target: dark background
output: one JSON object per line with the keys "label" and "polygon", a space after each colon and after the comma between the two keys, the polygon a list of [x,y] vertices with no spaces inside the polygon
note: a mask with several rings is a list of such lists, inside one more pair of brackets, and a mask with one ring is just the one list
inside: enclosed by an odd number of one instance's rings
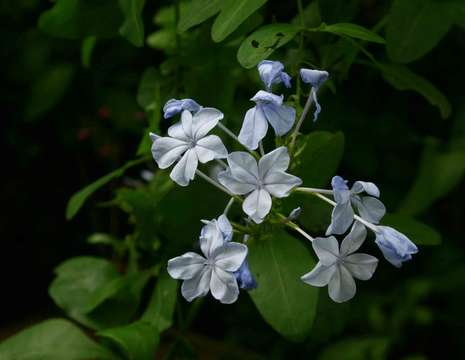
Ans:
{"label": "dark background", "polygon": [[[100,253],[84,241],[90,233],[104,231],[120,234],[127,230],[124,215],[116,210],[96,206],[99,202],[111,199],[116,183],[101,190],[71,222],[65,220],[65,204],[75,191],[133,158],[146,124],[145,112],[137,105],[136,95],[140,77],[148,66],[158,67],[167,57],[163,52],[146,47],[136,48],[122,38],[106,39],[99,42],[92,56],[92,67],[86,68],[81,65],[81,41],[56,39],[41,32],[36,26],[38,15],[50,6],[47,2],[25,0],[0,4],[0,26],[2,33],[0,52],[2,63],[0,95],[2,169],[0,195],[3,209],[0,224],[2,243],[0,254],[1,293],[0,338],[4,339],[22,328],[45,318],[63,315],[48,296],[47,288],[54,276],[53,269],[62,261],[75,255]],[[262,321],[247,295],[226,311],[208,298],[193,329],[202,345],[214,340],[211,346],[221,352],[228,348],[229,340],[252,353],[288,358],[297,357],[358,336],[384,335],[390,339],[389,358],[429,359],[462,358],[465,353],[465,311],[463,307],[465,292],[465,186],[462,178],[455,186],[418,217],[438,230],[444,239],[440,246],[423,247],[413,261],[399,271],[386,265],[379,268],[375,280],[364,286],[351,305],[335,305],[323,300],[327,296],[323,290],[321,306],[327,306],[332,317],[324,321],[331,329],[316,327],[310,341],[297,345],[284,341]],[[465,114],[463,82],[465,78],[465,31],[454,26],[430,53],[412,64],[412,68],[442,90],[451,102],[453,111],[449,119],[441,119],[437,110],[414,92],[398,92],[384,82],[380,75],[357,63],[350,69],[347,80],[337,85],[337,94],[327,91],[320,97],[323,108],[318,127],[327,130],[342,130],[346,137],[346,151],[339,172],[349,179],[371,179],[382,189],[383,199],[389,210],[397,208],[417,175],[423,146],[432,137],[446,148],[449,140],[465,134]],[[365,1],[353,22],[372,26],[386,7],[385,2]],[[54,96],[54,90],[37,84],[38,78],[52,76],[50,72],[60,67],[70,72],[68,84]],[[294,6],[283,6],[272,2],[265,12],[265,22],[279,15],[279,20],[288,21],[297,11]],[[147,31],[155,27],[150,20],[160,5],[149,2],[145,8]],[[236,98],[245,100],[250,92],[242,81],[233,89]],[[52,105],[38,111],[37,97],[43,102],[52,99]],[[234,71],[244,71],[236,61]],[[382,306],[375,308],[371,304],[379,302]]]}

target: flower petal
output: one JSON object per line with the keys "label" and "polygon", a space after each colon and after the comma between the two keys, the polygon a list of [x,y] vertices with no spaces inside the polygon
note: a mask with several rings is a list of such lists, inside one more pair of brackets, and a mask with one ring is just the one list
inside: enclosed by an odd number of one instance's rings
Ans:
{"label": "flower petal", "polygon": [[284,69],[284,65],[278,61],[262,60],[257,66],[258,71],[261,79],[265,86],[267,90],[271,90],[272,84],[281,82],[281,73]]}
{"label": "flower petal", "polygon": [[172,278],[185,280],[193,278],[195,276],[203,269],[206,259],[199,255],[193,252],[189,252],[183,255],[173,258],[168,261],[167,271]]}
{"label": "flower petal", "polygon": [[369,280],[372,276],[375,271],[378,264],[378,260],[376,257],[366,254],[361,253],[358,253],[347,256],[344,260],[343,265],[349,270],[352,276],[360,280]]}
{"label": "flower petal", "polygon": [[279,106],[281,106],[283,102],[283,95],[279,96],[267,91],[260,90],[249,100],[253,101],[258,104],[263,104],[268,103],[273,104]]}
{"label": "flower petal", "polygon": [[240,288],[246,290],[250,290],[254,289],[258,287],[258,285],[256,281],[249,268],[248,263],[246,258],[242,264],[239,269],[235,272],[234,273],[234,277],[235,275],[237,281]]}
{"label": "flower petal", "polygon": [[184,110],[181,115],[181,121],[182,129],[185,135],[188,139],[194,139],[193,132],[193,117],[190,111]]}
{"label": "flower petal", "polygon": [[338,259],[339,255],[339,246],[338,242],[336,238],[332,236],[326,238],[315,238],[313,242],[312,241],[312,246],[322,265],[326,266],[330,266],[336,263]]}
{"label": "flower petal", "polygon": [[196,153],[193,149],[189,149],[183,156],[179,162],[174,167],[170,174],[170,178],[175,182],[181,186],[187,186],[192,179],[194,178],[196,169],[198,165],[198,161]]}
{"label": "flower petal", "polygon": [[309,84],[313,87],[319,87],[328,79],[329,75],[327,71],[323,71],[310,69],[306,69],[302,68],[304,69],[300,69],[300,75],[303,82]]}
{"label": "flower petal", "polygon": [[258,163],[259,175],[261,179],[265,179],[267,175],[270,171],[284,171],[288,168],[290,161],[290,157],[287,148],[282,146],[268,153],[261,158]]}
{"label": "flower petal", "polygon": [[192,99],[183,99],[179,100],[175,99],[168,100],[163,108],[164,114],[164,118],[167,119],[171,117],[184,110],[188,110],[192,112],[196,112],[202,107]]}
{"label": "flower petal", "polygon": [[350,201],[345,203],[341,203],[336,205],[333,209],[331,217],[331,222],[326,232],[326,235],[333,234],[342,234],[349,228],[353,221],[354,213]]}
{"label": "flower petal", "polygon": [[343,266],[336,266],[336,270],[333,275],[328,285],[328,290],[330,298],[337,303],[341,303],[349,300],[355,296],[356,291],[356,287],[355,282],[352,276],[348,270]]}
{"label": "flower petal", "polygon": [[184,281],[181,287],[181,292],[183,296],[186,300],[190,302],[196,298],[204,296],[209,292],[211,279],[212,275],[212,270],[211,266],[204,266],[201,272],[199,272],[196,276],[191,279]]}
{"label": "flower petal", "polygon": [[159,167],[159,168],[164,169],[170,166],[188,149],[188,145],[186,142],[168,137],[159,137],[153,142],[151,150],[153,156]]}
{"label": "flower petal", "polygon": [[256,187],[255,185],[243,182],[238,180],[232,176],[230,168],[219,173],[217,177],[219,182],[234,194],[238,195],[242,195],[247,194],[253,191]]}
{"label": "flower petal", "polygon": [[233,274],[227,272],[218,267],[214,267],[212,273],[210,284],[210,289],[212,294],[214,298],[218,300],[224,304],[229,304],[234,303],[237,299],[239,294],[239,290],[236,279]]}
{"label": "flower petal", "polygon": [[215,135],[209,135],[197,141],[195,148],[198,158],[201,163],[206,163],[214,159],[226,158],[228,154],[226,149],[224,145],[219,137]]}
{"label": "flower petal", "polygon": [[223,234],[220,229],[216,220],[211,221],[202,228],[200,238],[200,246],[203,253],[207,259],[212,260],[214,257],[215,251],[223,247],[225,243],[224,239]]}
{"label": "flower petal", "polygon": [[384,226],[377,226],[376,238],[375,242],[378,246],[387,260],[396,267],[401,267],[402,263],[412,259],[412,254],[416,254],[418,250],[417,246],[407,237],[405,235],[390,227]]}
{"label": "flower petal", "polygon": [[224,116],[224,114],[220,111],[218,109],[205,107],[200,110],[194,115],[193,120],[193,136],[196,141],[206,136],[209,131],[213,129]]}
{"label": "flower petal", "polygon": [[359,214],[363,219],[372,223],[377,224],[386,213],[386,209],[383,203],[379,200],[373,197],[368,196],[360,198],[359,196],[355,195],[352,200],[357,208]]}
{"label": "flower petal", "polygon": [[280,172],[270,172],[264,180],[263,180],[265,188],[270,194],[278,198],[286,197],[289,196],[289,193],[293,188],[302,184],[302,180],[296,176],[288,174],[284,172],[278,171]]}
{"label": "flower petal", "polygon": [[160,138],[162,137],[154,133],[150,132],[149,135],[153,143],[156,139]]}
{"label": "flower petal", "polygon": [[234,152],[229,154],[227,159],[232,175],[239,181],[250,184],[257,185],[259,177],[257,163],[253,156],[246,152]]}
{"label": "flower petal", "polygon": [[251,218],[256,224],[261,223],[266,216],[269,212],[272,206],[272,202],[270,194],[265,190],[261,189],[257,189],[247,196],[243,203],[242,207],[244,212],[251,217]]}
{"label": "flower petal", "polygon": [[238,138],[241,144],[252,150],[257,149],[259,143],[265,136],[267,132],[268,128],[268,123],[263,112],[260,107],[256,106],[247,111],[239,134]]}
{"label": "flower petal", "polygon": [[232,272],[237,271],[244,261],[248,253],[248,249],[246,245],[234,242],[228,242],[222,247],[216,249],[212,256],[215,262],[215,266],[219,267],[226,271]]}
{"label": "flower petal", "polygon": [[219,228],[223,235],[224,241],[227,242],[231,241],[233,234],[233,230],[232,226],[227,217],[224,213],[222,215],[218,217],[217,222]]}
{"label": "flower petal", "polygon": [[324,266],[321,262],[318,262],[314,269],[301,277],[302,281],[310,285],[318,287],[324,287],[328,284],[336,269],[335,265],[328,266]]}
{"label": "flower petal", "polygon": [[295,109],[293,107],[284,105],[276,105],[273,103],[267,103],[265,104],[258,104],[257,107],[261,108],[267,120],[273,128],[277,136],[281,136],[287,133],[292,127],[295,121],[296,113]]}
{"label": "flower petal", "polygon": [[356,221],[354,223],[350,232],[344,239],[341,244],[340,251],[340,256],[346,256],[349,254],[353,253],[358,250],[363,243],[367,235],[367,231],[364,225]]}
{"label": "flower petal", "polygon": [[351,191],[355,194],[359,194],[363,192],[365,192],[369,195],[376,197],[380,197],[380,193],[379,189],[374,183],[370,182],[356,181],[353,185]]}

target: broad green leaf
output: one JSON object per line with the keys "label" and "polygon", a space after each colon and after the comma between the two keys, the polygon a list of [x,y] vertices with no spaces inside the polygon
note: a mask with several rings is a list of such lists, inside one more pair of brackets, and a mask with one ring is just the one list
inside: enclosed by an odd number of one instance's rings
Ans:
{"label": "broad green leaf", "polygon": [[149,323],[142,321],[137,321],[133,323],[125,326],[108,329],[98,332],[98,336],[108,339],[116,344],[120,347],[125,355],[125,358],[131,360],[153,360],[155,357],[155,352],[159,342],[159,334],[156,328]]}
{"label": "broad green leaf", "polygon": [[220,42],[233,32],[250,16],[266,3],[268,0],[224,0],[224,4],[218,17],[216,18],[211,30],[212,38],[215,42]]}
{"label": "broad green leaf", "polygon": [[282,230],[274,231],[268,236],[252,239],[249,244],[249,253],[248,257],[251,270],[259,284],[258,288],[250,292],[253,301],[264,319],[278,332],[283,336],[294,341],[301,341],[308,335],[311,329],[315,315],[318,293],[318,289],[307,285],[301,281],[300,277],[311,270],[316,265],[309,251],[300,241]]}
{"label": "broad green leaf", "polygon": [[175,30],[171,29],[162,29],[151,34],[147,38],[147,45],[152,48],[161,50],[166,51],[173,51],[176,47],[176,34]]}
{"label": "broad green leaf", "polygon": [[388,15],[388,22],[386,31],[387,51],[390,58],[395,62],[406,63],[413,61],[423,56],[436,46],[441,39],[447,32],[450,28],[451,22],[442,1],[424,0],[395,0]]}
{"label": "broad green leaf", "polygon": [[147,159],[144,157],[139,159],[131,161],[126,164],[120,168],[102,177],[84,188],[73,195],[70,199],[67,205],[66,214],[67,221],[73,218],[88,198],[97,190],[112,180],[119,177],[123,175],[126,170],[141,163]]}
{"label": "broad green leaf", "polygon": [[163,272],[159,277],[153,292],[149,303],[144,313],[141,318],[141,320],[148,322],[157,328],[158,332],[160,333],[171,327],[173,320],[173,316],[176,303],[178,284],[178,282],[170,277],[167,272]]}
{"label": "broad green leaf", "polygon": [[461,180],[465,174],[465,148],[456,148],[448,150],[441,150],[439,144],[434,141],[430,141],[425,147],[420,162],[417,176],[398,211],[410,215],[420,214],[428,208],[437,200],[449,193]]}
{"label": "broad green leaf", "polygon": [[142,11],[145,4],[145,0],[119,0],[119,3],[125,17],[125,19],[119,30],[119,33],[134,45],[139,47],[143,46],[144,42],[144,26],[142,18]]}
{"label": "broad green leaf", "polygon": [[49,293],[57,305],[61,307],[72,318],[90,327],[99,329],[103,327],[114,326],[127,322],[134,314],[137,308],[142,290],[149,278],[150,274],[145,272],[123,275],[118,272],[113,264],[104,259],[88,257],[77,257],[64,262],[56,270],[57,276],[50,286]]}
{"label": "broad green leaf", "polygon": [[92,55],[97,41],[97,38],[94,36],[88,36],[83,40],[81,48],[81,62],[83,67],[88,68],[90,67]]}
{"label": "broad green leaf", "polygon": [[201,23],[205,21],[220,11],[223,5],[223,0],[190,0],[190,6],[187,6],[185,10],[181,11],[178,27],[178,32],[182,33],[192,27]]}
{"label": "broad green leaf", "polygon": [[33,81],[27,101],[25,105],[25,117],[29,119],[33,119],[47,112],[60,102],[63,97],[70,86],[74,77],[75,71],[75,67],[70,64],[61,64],[53,67],[40,74],[38,78]]}
{"label": "broad green leaf", "polygon": [[327,25],[323,22],[318,28],[309,30],[314,31],[326,32],[341,36],[347,36],[353,38],[362,40],[381,44],[385,44],[385,40],[377,34],[361,26],[355,24],[349,23],[339,23],[335,24]]}
{"label": "broad green leaf", "polygon": [[282,23],[277,23],[264,26],[255,31],[242,42],[237,54],[237,59],[242,66],[246,68],[252,68],[260,62],[270,56],[275,50],[284,45],[293,39],[299,31],[299,27],[294,25]]}
{"label": "broad green leaf", "polygon": [[38,25],[40,29],[50,35],[62,38],[74,39],[94,35],[100,37],[108,37],[115,36],[120,25],[123,19],[121,12],[115,0],[57,0],[54,4],[52,8],[46,11],[40,16]]}
{"label": "broad green leaf", "polygon": [[450,116],[451,112],[451,105],[448,100],[440,90],[439,90],[426,79],[416,74],[403,65],[387,64],[377,64],[380,70],[384,79],[395,88],[399,90],[411,90],[418,93],[439,109],[442,118],[446,118]]}
{"label": "broad green leaf", "polygon": [[91,359],[114,360],[118,358],[112,353],[87,337],[79,328],[69,321],[61,319],[51,319],[28,328],[17,334],[9,338],[0,344],[0,359],[5,360],[87,360]]}
{"label": "broad green leaf", "polygon": [[386,214],[381,221],[382,225],[390,226],[405,234],[408,238],[418,245],[439,245],[441,242],[441,235],[437,231],[425,224],[410,217],[406,215],[398,214]]}
{"label": "broad green leaf", "polygon": [[333,133],[322,131],[317,131],[301,137],[297,144],[297,150],[295,156],[295,161],[292,165],[292,170],[294,174],[302,179],[304,186],[311,187],[323,187],[327,186],[331,178],[335,175],[343,155],[344,149],[344,136],[342,132]]}
{"label": "broad green leaf", "polygon": [[318,360],[337,360],[341,359],[341,354],[343,354],[343,360],[356,360],[365,359],[382,360],[386,359],[389,342],[387,338],[379,338],[349,338],[332,344],[324,350],[318,358]]}

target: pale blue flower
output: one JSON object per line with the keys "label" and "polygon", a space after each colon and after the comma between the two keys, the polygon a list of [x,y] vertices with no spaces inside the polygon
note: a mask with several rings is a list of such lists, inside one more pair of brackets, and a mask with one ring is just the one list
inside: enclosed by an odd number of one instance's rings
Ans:
{"label": "pale blue flower", "polygon": [[[233,228],[226,215],[223,214],[216,219],[209,221],[201,220],[205,225],[201,231],[201,238],[209,235],[219,230],[223,237],[224,243],[230,242],[232,240],[233,232]],[[239,287],[245,290],[249,290],[253,289],[257,287],[256,281],[251,273],[246,258],[238,270],[233,273],[236,278],[238,282]],[[246,234],[244,237],[244,242],[246,241],[245,239],[249,237]]]}
{"label": "pale blue flower", "polygon": [[321,112],[321,107],[318,101],[317,97],[317,93],[321,85],[327,80],[329,76],[328,72],[324,71],[308,69],[301,69],[300,72],[301,78],[303,82],[311,85],[312,89],[312,96],[315,103],[315,109],[313,121],[316,121],[320,112]]}
{"label": "pale blue flower", "polygon": [[164,114],[164,118],[167,119],[172,117],[181,112],[185,110],[195,113],[202,108],[198,103],[191,99],[183,99],[179,100],[175,99],[168,100],[163,108]]}
{"label": "pale blue flower", "polygon": [[367,254],[359,253],[353,253],[360,248],[366,237],[366,227],[356,221],[353,226],[349,234],[343,240],[340,247],[336,238],[332,236],[325,238],[316,238],[312,243],[312,247],[320,260],[312,271],[302,276],[301,280],[310,285],[318,287],[328,286],[328,291],[330,298],[334,301],[339,303],[347,301],[354,297],[356,293],[356,286],[354,277],[360,280],[369,280],[376,269],[378,262],[377,258]]}
{"label": "pale blue flower", "polygon": [[295,176],[286,173],[290,160],[288,152],[286,147],[280,147],[263,156],[258,163],[253,156],[245,152],[234,152],[228,155],[227,160],[230,167],[219,174],[218,177],[219,182],[234,194],[241,195],[247,195],[242,206],[244,212],[256,223],[261,223],[271,209],[272,203],[271,195],[277,198],[287,197],[292,189],[302,183],[301,179]]}
{"label": "pale blue flower", "polygon": [[237,280],[234,274],[239,270],[247,255],[248,250],[246,245],[234,242],[229,242],[225,241],[223,234],[219,228],[217,222],[212,221],[202,233],[200,239],[200,247],[204,257],[193,252],[189,252],[181,256],[169,260],[167,269],[170,276],[176,279],[184,280],[181,288],[181,292],[185,299],[189,302],[199,297],[204,296],[210,291],[215,299],[219,300],[221,303],[230,304],[237,300],[239,293],[239,289]]}
{"label": "pale blue flower", "polygon": [[199,162],[206,163],[214,159],[227,158],[227,150],[219,137],[215,135],[206,135],[211,131],[224,116],[219,110],[212,108],[201,108],[193,117],[190,111],[184,110],[181,116],[181,121],[171,126],[168,130],[168,137],[161,137],[152,133],[150,135],[153,141],[152,148],[152,153],[155,160],[161,169],[167,168],[177,161],[177,162],[170,174],[171,179],[181,186],[187,186],[194,177]]}
{"label": "pale blue flower", "polygon": [[401,267],[403,262],[411,260],[412,254],[416,254],[418,250],[417,246],[411,241],[405,235],[390,227],[384,226],[377,226],[376,237],[375,241],[386,259],[392,264],[397,267]]}
{"label": "pale blue flower", "polygon": [[278,96],[268,92],[261,90],[250,100],[255,102],[256,106],[248,110],[245,116],[243,124],[238,137],[240,142],[248,148],[253,150],[257,148],[260,142],[266,135],[268,128],[268,122],[272,126],[277,136],[281,136],[287,133],[292,127],[295,121],[295,117],[296,113],[294,108],[289,106],[283,105],[283,96]]}
{"label": "pale blue flower", "polygon": [[287,88],[291,88],[291,78],[284,70],[284,66],[281,62],[277,61],[263,60],[257,66],[261,80],[265,84],[266,90],[270,92],[272,88],[273,84],[283,83]]}
{"label": "pale blue flower", "polygon": [[302,212],[301,207],[296,207],[298,208],[293,209],[288,216],[289,221],[290,220],[294,220],[298,218]]}
{"label": "pale blue flower", "polygon": [[[354,217],[353,205],[357,208],[360,217],[370,223],[377,224],[386,213],[386,209],[383,203],[375,197],[379,197],[380,193],[376,185],[370,182],[356,181],[350,190],[347,185],[347,181],[339,176],[334,176],[331,183],[333,189],[334,199],[337,204],[333,209],[331,217],[331,223],[326,231],[326,235],[333,234],[343,234],[349,228],[353,221]],[[363,191],[371,196],[359,196]]]}

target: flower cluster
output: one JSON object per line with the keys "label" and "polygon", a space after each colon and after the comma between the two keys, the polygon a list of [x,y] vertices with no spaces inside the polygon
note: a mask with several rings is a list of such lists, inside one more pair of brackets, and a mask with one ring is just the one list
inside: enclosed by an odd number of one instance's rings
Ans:
{"label": "flower cluster", "polygon": [[[318,287],[328,286],[329,297],[336,302],[343,302],[352,298],[356,292],[355,278],[359,280],[368,280],[373,276],[378,264],[378,259],[371,255],[356,252],[362,245],[367,237],[367,229],[374,233],[375,242],[386,259],[396,267],[409,260],[419,249],[404,235],[390,227],[378,225],[387,210],[379,198],[380,192],[377,186],[370,182],[356,181],[350,189],[343,177],[336,176],[331,180],[332,190],[301,187],[302,180],[288,172],[294,145],[303,121],[313,102],[315,106],[313,121],[317,119],[321,111],[317,96],[318,91],[328,78],[328,72],[311,69],[300,69],[300,77],[303,82],[310,85],[308,99],[297,123],[295,108],[284,102],[284,96],[273,93],[273,87],[281,84],[291,89],[291,79],[280,62],[265,60],[258,64],[258,71],[265,90],[260,90],[250,99],[256,104],[246,112],[238,137],[221,123],[224,116],[218,109],[202,106],[192,99],[169,100],[164,107],[164,118],[170,118],[180,114],[180,120],[169,128],[165,137],[150,133],[152,140],[152,154],[159,167],[165,169],[175,164],[170,174],[171,179],[181,186],[187,186],[197,175],[231,196],[224,212],[216,219],[205,221],[200,233],[199,244],[202,256],[192,251],[168,261],[168,272],[173,278],[183,280],[181,291],[187,302],[210,293],[214,298],[225,304],[236,302],[240,289],[251,290],[259,286],[249,267],[247,241],[251,234],[250,229],[272,217],[279,218],[280,223],[297,231],[311,241],[313,249],[319,261],[313,270],[300,278],[304,283]],[[293,222],[300,214],[300,208],[296,208],[286,217],[273,208],[273,200],[288,197],[292,192],[309,193],[333,206],[331,222],[326,231],[326,237],[313,238]],[[228,152],[220,137],[209,133],[217,126],[243,146],[245,151]],[[266,154],[262,142],[268,132],[269,124],[282,145]],[[244,224],[231,223],[227,217],[228,210],[235,202],[241,204],[244,215]],[[213,161],[217,162],[221,168],[217,175],[213,178],[201,171],[198,166]],[[235,232],[241,233],[241,242],[231,241]],[[340,245],[335,236],[346,234]],[[260,156],[256,151],[259,147]]]}

